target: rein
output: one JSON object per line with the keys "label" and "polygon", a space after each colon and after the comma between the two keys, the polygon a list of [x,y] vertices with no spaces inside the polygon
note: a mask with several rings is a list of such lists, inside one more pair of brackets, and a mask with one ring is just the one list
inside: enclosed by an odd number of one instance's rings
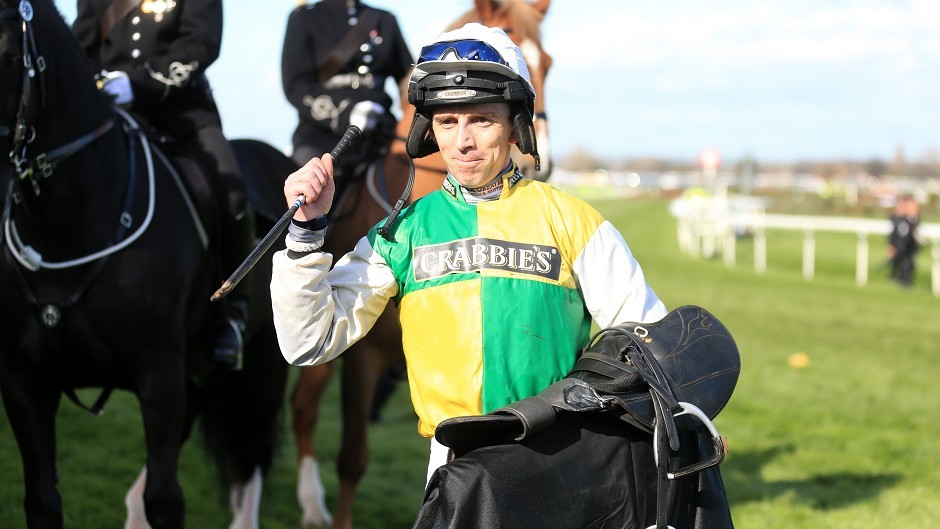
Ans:
{"label": "rein", "polygon": [[[387,196],[387,192],[382,194],[376,187],[376,174],[378,170],[379,161],[370,166],[366,176],[366,184],[369,191],[370,195],[377,204],[379,204],[386,213],[391,213],[394,207],[386,200]],[[383,184],[388,184],[383,180]]]}
{"label": "rein", "polygon": [[[26,269],[34,272],[43,269],[65,269],[83,265],[104,258],[125,248],[138,239],[148,228],[152,219],[155,206],[155,174],[152,154],[149,141],[143,133],[135,120],[121,109],[116,109],[129,127],[129,133],[138,138],[142,147],[147,167],[148,189],[149,195],[147,213],[144,220],[134,233],[110,246],[82,257],[56,262],[50,262],[43,260],[41,254],[28,244],[24,244],[16,228],[12,215],[8,215],[4,222],[4,230],[6,242],[12,256]],[[120,225],[125,229],[130,227],[132,218],[129,212],[131,202],[133,197],[128,194],[120,220]],[[133,166],[130,172],[130,178],[132,182],[135,178],[136,171]],[[133,143],[129,147],[133,152]]]}
{"label": "rein", "polygon": [[[361,193],[362,189],[361,184],[357,184],[357,180],[344,185],[330,213],[337,212],[335,217],[329,216],[331,223],[339,222],[353,215],[362,198]],[[381,161],[376,161],[368,166],[364,179],[365,187],[371,197],[387,214],[392,212],[393,208],[387,201],[387,193],[382,193],[376,186],[378,168]],[[326,228],[328,233],[335,224],[331,224]],[[351,208],[347,208],[347,204],[352,200],[353,204]],[[385,183],[383,179],[383,187]]]}
{"label": "rein", "polygon": [[[109,117],[97,128],[62,146],[30,158],[25,155],[27,142],[22,146],[20,155],[11,154],[11,159],[20,180],[29,179],[36,195],[40,194],[39,184],[41,179],[50,177],[58,164],[70,156],[80,151],[107,133],[114,125],[114,119]],[[35,138],[35,132],[31,137]]]}

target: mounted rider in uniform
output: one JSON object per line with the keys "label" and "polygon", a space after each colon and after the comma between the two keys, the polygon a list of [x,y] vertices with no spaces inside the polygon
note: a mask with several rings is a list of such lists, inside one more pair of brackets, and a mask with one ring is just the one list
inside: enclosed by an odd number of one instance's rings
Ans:
{"label": "mounted rider in uniform", "polygon": [[[216,245],[219,255],[220,276],[237,268],[254,247],[255,228],[253,214],[247,206],[244,185],[233,150],[223,134],[220,117],[205,71],[219,56],[222,37],[223,16],[222,0],[78,0],[77,16],[72,28],[96,69],[101,71],[102,88],[115,99],[115,103],[138,114],[161,133],[170,135],[196,155],[209,175],[217,202],[220,220],[220,235]],[[247,317],[248,287],[242,286],[229,295],[224,308],[225,316],[212,334],[212,360],[233,369],[241,369],[243,340],[242,335]]]}
{"label": "mounted rider in uniform", "polygon": [[395,16],[387,11],[373,8],[356,0],[323,0],[297,7],[289,16],[282,52],[282,83],[287,100],[297,109],[299,122],[292,139],[294,149],[293,158],[300,165],[331,150],[338,142],[348,125],[354,124],[364,131],[362,139],[351,146],[337,168],[337,179],[360,176],[369,165],[381,158],[394,134],[396,119],[390,110],[393,100],[385,90],[386,80],[393,79],[398,85],[408,76],[413,61]]}

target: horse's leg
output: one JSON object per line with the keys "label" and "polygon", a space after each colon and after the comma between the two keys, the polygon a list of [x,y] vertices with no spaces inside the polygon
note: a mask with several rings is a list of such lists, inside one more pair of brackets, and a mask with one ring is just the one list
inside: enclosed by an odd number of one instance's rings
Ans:
{"label": "horse's leg", "polygon": [[[183,493],[178,480],[178,462],[187,414],[186,402],[187,394],[182,362],[168,366],[154,366],[144,369],[145,376],[140,376],[138,397],[143,421],[147,455],[144,501],[147,520],[154,529],[178,529],[184,526],[185,507]],[[168,351],[142,351],[140,355],[146,355],[148,359],[171,358],[182,354]]]}
{"label": "horse's leg", "polygon": [[61,498],[57,489],[55,418],[61,396],[59,392],[42,388],[40,384],[16,374],[13,366],[6,366],[0,372],[0,387],[7,416],[19,448],[22,462],[25,487],[24,509],[29,529],[60,529],[63,525],[63,518]]}
{"label": "horse's leg", "polygon": [[339,502],[335,514],[333,529],[351,529],[354,502],[357,488],[367,469],[369,457],[367,430],[376,385],[380,377],[393,363],[402,359],[401,346],[401,335],[396,311],[390,306],[382,315],[370,333],[343,354],[341,395],[342,409],[342,441],[337,466],[340,482]]}
{"label": "horse's leg", "polygon": [[254,472],[249,480],[241,484],[233,485],[230,491],[230,507],[234,518],[228,529],[258,529],[259,510],[263,484],[262,472],[260,467],[256,467]]}
{"label": "horse's leg", "polygon": [[298,462],[298,480],[297,497],[303,512],[302,519],[302,527],[325,526],[332,524],[333,518],[325,504],[324,497],[324,489],[320,478],[314,441],[314,432],[319,417],[322,397],[329,381],[334,367],[331,362],[326,364],[301,368],[291,399],[292,413],[292,427],[296,445]]}
{"label": "horse's leg", "polygon": [[146,467],[144,467],[128,491],[125,496],[125,505],[127,513],[124,529],[152,529],[147,521],[144,509],[144,502],[143,497],[146,480]]}
{"label": "horse's leg", "polygon": [[[252,332],[245,348],[244,370],[237,373],[224,372],[219,380],[224,382],[223,387],[209,386],[211,394],[205,401],[213,403],[212,412],[217,417],[223,415],[234,416],[222,421],[228,428],[216,428],[213,452],[226,452],[229,459],[230,501],[233,517],[230,529],[257,529],[259,525],[259,508],[262,492],[263,478],[272,465],[281,427],[280,412],[283,407],[288,366],[277,352],[277,343],[273,323],[268,321]],[[217,423],[205,415],[202,424],[206,439],[209,435],[209,426]]]}

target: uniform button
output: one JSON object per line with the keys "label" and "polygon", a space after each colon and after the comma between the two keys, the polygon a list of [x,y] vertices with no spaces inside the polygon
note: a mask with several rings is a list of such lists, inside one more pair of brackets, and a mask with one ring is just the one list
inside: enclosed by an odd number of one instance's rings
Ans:
{"label": "uniform button", "polygon": [[371,49],[371,45],[368,43],[363,43],[360,47],[360,51],[363,52],[369,52]]}
{"label": "uniform button", "polygon": [[358,73],[362,75],[368,74],[370,70],[368,66],[363,65],[358,67]]}
{"label": "uniform button", "polygon": [[137,41],[140,39],[141,35],[140,33],[133,33],[131,38],[132,38],[133,41]]}
{"label": "uniform button", "polygon": [[134,16],[131,21],[132,25],[136,25],[139,24],[140,20],[140,17],[138,16]]}
{"label": "uniform button", "polygon": [[368,64],[372,62],[373,61],[373,57],[371,55],[365,54],[362,59],[364,63]]}
{"label": "uniform button", "polygon": [[131,53],[132,58],[136,58],[135,59],[139,57],[141,53],[139,49],[133,49]]}

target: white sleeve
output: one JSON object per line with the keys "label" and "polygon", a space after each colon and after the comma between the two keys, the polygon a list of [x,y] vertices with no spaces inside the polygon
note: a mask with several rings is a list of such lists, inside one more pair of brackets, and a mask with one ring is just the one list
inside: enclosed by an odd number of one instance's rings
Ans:
{"label": "white sleeve", "polygon": [[588,310],[601,329],[625,322],[637,322],[650,323],[662,319],[667,313],[666,307],[647,283],[643,271],[619,231],[608,221],[603,221],[574,262],[574,275]]}
{"label": "white sleeve", "polygon": [[274,254],[271,290],[274,323],[281,351],[286,360],[293,365],[310,365],[323,363],[333,359],[368,332],[385,309],[389,300],[398,293],[398,287],[392,272],[380,255],[374,252],[367,238],[361,238],[354,250],[342,257],[330,271],[332,257],[330,253],[314,252],[293,259],[286,249]]}

